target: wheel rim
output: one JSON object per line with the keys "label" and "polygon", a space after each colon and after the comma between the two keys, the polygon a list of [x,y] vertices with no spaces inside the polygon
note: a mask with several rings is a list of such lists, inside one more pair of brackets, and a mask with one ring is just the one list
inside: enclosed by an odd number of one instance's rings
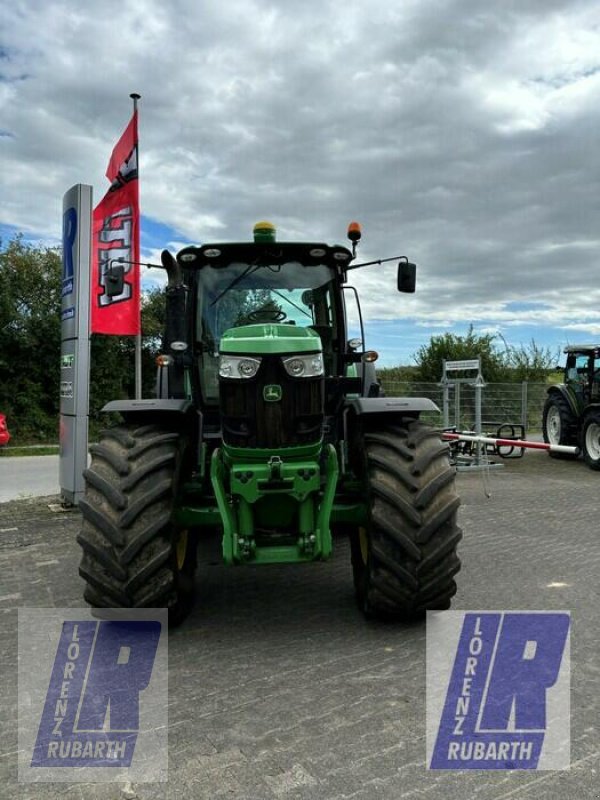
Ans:
{"label": "wheel rim", "polygon": [[184,565],[187,553],[188,537],[188,530],[184,530],[179,533],[176,545],[176,556],[177,568],[181,571]]}
{"label": "wheel rim", "polygon": [[368,563],[368,538],[366,528],[360,526],[359,531],[359,541],[360,549],[362,560],[365,565]]}
{"label": "wheel rim", "polygon": [[559,409],[552,405],[548,411],[546,424],[548,439],[551,444],[560,444],[561,428],[561,421]]}
{"label": "wheel rim", "polygon": [[600,424],[592,422],[587,427],[585,437],[585,443],[587,452],[591,459],[595,461],[600,460]]}

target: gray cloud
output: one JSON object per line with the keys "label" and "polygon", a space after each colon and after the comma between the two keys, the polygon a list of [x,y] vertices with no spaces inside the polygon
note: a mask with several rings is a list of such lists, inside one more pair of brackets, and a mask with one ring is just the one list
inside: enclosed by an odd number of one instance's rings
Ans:
{"label": "gray cloud", "polygon": [[252,2],[120,2],[109,0],[95,7],[84,2],[29,2],[2,10],[0,52],[0,222],[45,238],[58,237],[62,193],[74,182],[92,182],[97,199],[105,192],[105,162],[129,114],[127,93],[139,90],[143,214],[170,227],[179,242],[245,238],[255,220],[266,217],[276,222],[283,238],[343,239],[347,222],[357,217],[364,225],[364,260],[404,253],[419,263],[420,294],[400,302],[393,293],[394,268],[377,268],[356,278],[369,317],[390,320],[405,312],[431,327],[462,320],[511,326],[515,316],[504,307],[514,299],[545,301],[548,309],[520,311],[520,319],[552,327],[600,325],[596,285],[598,265],[599,167],[595,137],[600,121],[600,11],[594,2],[533,0],[492,5],[473,0],[431,0],[386,4],[374,2],[304,2],[288,12],[281,5]]}

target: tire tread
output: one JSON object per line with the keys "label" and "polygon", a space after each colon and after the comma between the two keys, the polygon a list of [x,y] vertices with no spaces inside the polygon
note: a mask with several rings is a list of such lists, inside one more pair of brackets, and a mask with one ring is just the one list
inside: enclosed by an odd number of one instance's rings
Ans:
{"label": "tire tread", "polygon": [[449,465],[449,446],[441,441],[439,432],[417,420],[406,418],[402,423],[365,433],[362,445],[364,452],[364,476],[369,504],[369,523],[366,531],[369,542],[369,556],[367,564],[363,562],[359,542],[359,530],[354,528],[352,539],[352,552],[357,599],[366,616],[417,618],[428,610],[448,608],[456,590],[455,576],[460,569],[460,560],[456,551],[462,535],[456,519],[460,500],[455,490],[455,469]]}
{"label": "tire tread", "polygon": [[86,583],[84,597],[92,606],[134,608],[150,606],[169,608],[169,624],[178,624],[191,608],[195,554],[188,553],[183,571],[179,572],[175,550],[176,533],[172,520],[185,443],[184,436],[154,424],[125,424],[102,431],[99,443],[91,447],[92,463],[85,472],[86,492],[80,503],[83,524],[77,540],[83,551],[79,571]]}

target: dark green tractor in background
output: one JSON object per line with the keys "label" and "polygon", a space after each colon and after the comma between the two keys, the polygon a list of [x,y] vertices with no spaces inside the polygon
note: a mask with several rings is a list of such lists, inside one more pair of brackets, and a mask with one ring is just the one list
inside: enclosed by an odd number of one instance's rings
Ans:
{"label": "dark green tractor in background", "polygon": [[[595,470],[600,470],[600,345],[575,345],[565,347],[567,359],[564,371],[564,382],[549,388],[543,412],[543,436],[546,443],[579,447],[588,466]],[[550,456],[564,458],[577,457],[551,451]]]}
{"label": "dark green tractor in background", "polygon": [[[356,291],[346,284],[349,271],[368,264],[352,264],[361,229],[354,222],[348,230],[353,249],[319,243],[277,242],[272,224],[258,223],[252,242],[187,246],[174,257],[165,250],[161,259],[167,274],[165,335],[155,399],[110,402],[104,411],[120,413],[122,422],[104,431],[98,443],[91,446],[92,464],[86,472],[86,494],[80,505],[84,520],[78,540],[83,550],[80,573],[86,581],[85,598],[94,607],[168,607],[171,624],[180,622],[192,607],[198,539],[216,532],[222,537],[222,555],[227,564],[299,563],[326,559],[332,554],[333,532],[350,537],[356,597],[365,614],[412,619],[431,609],[447,609],[456,590],[454,577],[461,566],[455,550],[462,535],[455,521],[459,504],[448,448],[437,431],[420,421],[420,413],[438,410],[429,399],[382,397],[375,373],[376,352],[364,350],[364,333]],[[401,259],[398,268],[398,291],[415,291],[415,265]],[[346,297],[353,300],[361,338],[350,339]]]}

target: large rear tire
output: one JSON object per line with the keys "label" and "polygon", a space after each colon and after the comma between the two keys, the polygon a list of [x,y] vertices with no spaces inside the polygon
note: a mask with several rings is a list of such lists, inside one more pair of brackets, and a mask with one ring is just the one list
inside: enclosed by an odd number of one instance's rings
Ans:
{"label": "large rear tire", "polygon": [[589,411],[584,420],[582,435],[582,450],[585,463],[593,470],[600,470],[600,409]]}
{"label": "large rear tire", "polygon": [[455,470],[449,463],[449,446],[441,440],[439,432],[413,418],[406,418],[401,424],[365,431],[355,444],[363,449],[362,474],[367,496],[368,522],[365,528],[356,527],[351,533],[352,559],[357,603],[367,616],[394,617],[410,620],[422,617],[427,610],[443,610],[449,607],[456,590],[454,577],[461,567],[456,549],[462,535],[456,519],[460,501],[455,490]]}
{"label": "large rear tire", "polygon": [[77,539],[83,551],[79,572],[86,582],[84,598],[92,607],[132,608],[153,607],[168,608],[170,626],[179,624],[191,610],[193,603],[196,556],[194,543],[185,530],[179,529],[174,524],[173,515],[180,486],[187,473],[188,450],[185,437],[175,431],[156,425],[125,424],[101,432],[99,443],[90,447],[92,458],[90,468],[85,471],[86,491],[79,505],[84,519],[81,531]]}
{"label": "large rear tire", "polygon": [[[548,397],[544,405],[543,414],[543,438],[545,443],[549,444],[573,446],[577,446],[577,421],[567,401],[562,395],[555,393]],[[578,457],[574,454],[548,451],[550,456],[557,459],[573,459]]]}

